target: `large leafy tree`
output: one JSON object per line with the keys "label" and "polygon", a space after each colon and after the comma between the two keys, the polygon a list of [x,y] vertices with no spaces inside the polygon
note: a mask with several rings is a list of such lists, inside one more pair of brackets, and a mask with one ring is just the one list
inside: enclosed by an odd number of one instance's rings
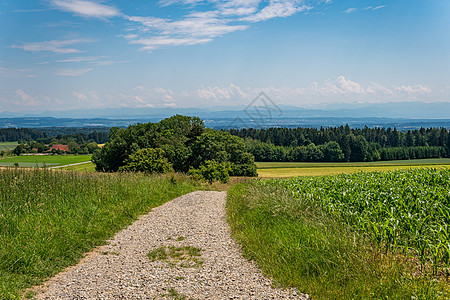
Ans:
{"label": "large leafy tree", "polygon": [[229,175],[240,176],[257,176],[253,156],[247,152],[243,140],[226,132],[222,132],[211,130],[206,130],[202,120],[196,117],[190,117],[177,115],[156,123],[138,124],[132,125],[125,129],[113,128],[110,133],[110,141],[100,150],[94,153],[92,160],[96,165],[97,170],[111,172],[126,169],[124,166],[131,163],[138,164],[137,159],[145,159],[144,156],[151,153],[142,153],[138,156],[134,155],[142,149],[161,149],[160,154],[172,165],[174,170],[180,172],[188,172],[191,167],[198,168],[207,161],[214,161],[225,164],[231,170]]}
{"label": "large leafy tree", "polygon": [[208,130],[198,137],[196,142],[192,145],[192,156],[191,165],[196,168],[208,161],[214,160],[220,163],[226,163],[230,169],[230,175],[235,176],[257,176],[253,155],[247,152],[244,142],[241,138],[232,135],[228,132],[221,132],[213,130]]}
{"label": "large leafy tree", "polygon": [[332,141],[325,144],[323,150],[324,157],[324,161],[335,162],[341,161],[344,160],[344,155],[338,143],[334,141]]}
{"label": "large leafy tree", "polygon": [[176,115],[163,120],[158,123],[150,123],[130,125],[127,129],[112,128],[110,132],[110,141],[104,145],[101,150],[94,153],[92,160],[96,165],[96,169],[100,171],[114,172],[124,165],[126,159],[140,149],[151,148],[160,148],[164,150],[165,155],[172,164],[175,170],[185,172],[189,171],[189,166],[187,162],[190,155],[190,146],[195,140],[204,130],[204,124],[200,118]]}

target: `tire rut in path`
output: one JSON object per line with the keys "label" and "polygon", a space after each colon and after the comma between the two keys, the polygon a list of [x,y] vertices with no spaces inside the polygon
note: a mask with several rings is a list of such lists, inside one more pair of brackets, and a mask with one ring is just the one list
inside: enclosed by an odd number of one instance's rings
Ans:
{"label": "tire rut in path", "polygon": [[[242,257],[239,245],[230,236],[230,231],[225,212],[226,192],[194,192],[175,199],[153,210],[148,214],[142,216],[131,225],[114,236],[107,245],[100,247],[75,266],[70,267],[36,289],[36,299],[166,299],[174,298],[181,299],[308,299],[307,295],[301,294],[294,289],[287,290],[273,288],[271,280],[263,276],[254,263],[248,261]],[[168,250],[170,246],[180,248],[188,245],[201,249],[201,256],[195,258],[201,260],[201,265],[189,263],[189,256],[186,261],[173,259],[157,259],[153,261],[147,256],[150,251],[163,247]]]}

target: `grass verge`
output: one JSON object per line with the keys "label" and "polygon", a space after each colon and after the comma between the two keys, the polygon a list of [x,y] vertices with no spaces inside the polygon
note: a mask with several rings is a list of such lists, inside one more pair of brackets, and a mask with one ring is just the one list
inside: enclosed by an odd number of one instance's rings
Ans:
{"label": "grass verge", "polygon": [[242,183],[231,188],[228,193],[227,209],[228,219],[232,229],[232,235],[242,244],[245,255],[249,258],[256,261],[264,273],[274,278],[280,285],[300,288],[300,292],[308,293],[314,299],[445,299],[449,297],[448,282],[417,272],[417,262],[413,259],[392,253],[387,253],[368,242],[362,235],[348,227],[336,216],[331,217],[309,198],[293,199],[288,191],[264,184]]}
{"label": "grass verge", "polygon": [[64,172],[36,169],[7,168],[0,171],[0,299],[15,299],[20,297],[20,292],[26,288],[42,283],[46,279],[70,265],[76,264],[83,254],[102,244],[115,233],[131,223],[139,216],[173,198],[198,189],[198,184],[181,175],[167,176],[146,176],[138,174],[109,174]]}

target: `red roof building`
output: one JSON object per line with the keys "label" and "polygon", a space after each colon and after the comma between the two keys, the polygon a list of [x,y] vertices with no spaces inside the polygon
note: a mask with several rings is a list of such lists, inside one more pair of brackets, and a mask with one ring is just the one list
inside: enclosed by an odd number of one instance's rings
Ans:
{"label": "red roof building", "polygon": [[59,150],[66,152],[70,151],[69,147],[67,145],[55,144],[54,145],[50,147],[49,151],[50,151],[54,150],[52,149]]}

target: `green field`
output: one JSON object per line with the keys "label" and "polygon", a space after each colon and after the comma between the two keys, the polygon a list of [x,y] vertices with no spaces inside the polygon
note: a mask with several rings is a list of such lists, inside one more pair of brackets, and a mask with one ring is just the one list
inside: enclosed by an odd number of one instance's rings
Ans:
{"label": "green field", "polygon": [[13,150],[17,147],[18,143],[16,142],[0,142],[0,151],[9,151]]}
{"label": "green field", "polygon": [[450,169],[424,168],[420,169],[308,177],[258,180],[234,186],[228,193],[227,212],[234,237],[240,242],[247,257],[256,261],[263,271],[285,286],[293,286],[311,295],[313,299],[450,299],[449,275],[450,271],[450,206]]}
{"label": "green field", "polygon": [[98,245],[102,244],[116,232],[132,223],[139,215],[147,213],[154,207],[183,194],[199,189],[199,185],[186,176],[177,174],[173,175],[147,176],[140,174],[121,173],[116,174],[87,173],[54,171],[46,169],[2,168],[0,175],[0,299],[19,299],[23,290],[34,285],[41,284],[44,280],[61,271],[67,266],[75,264],[88,252]]}
{"label": "green field", "polygon": [[91,172],[95,172],[95,164],[92,162],[88,162],[81,164],[72,166],[64,167],[60,168],[60,170],[76,171]]}
{"label": "green field", "polygon": [[379,171],[389,171],[403,169],[426,167],[433,167],[437,168],[446,167],[450,167],[450,158],[442,158],[438,159],[425,159],[411,160],[389,161],[365,162],[352,162],[330,163],[325,162],[321,163],[303,162],[257,162],[258,176],[264,178],[294,177],[301,176],[310,176],[335,175],[345,173],[352,173],[362,171],[366,172]]}
{"label": "green field", "polygon": [[66,165],[72,164],[76,163],[87,162],[91,160],[91,155],[24,155],[18,156],[8,157],[0,160],[0,166],[14,166],[15,163],[19,163],[19,167],[43,167],[44,165],[48,167]]}

